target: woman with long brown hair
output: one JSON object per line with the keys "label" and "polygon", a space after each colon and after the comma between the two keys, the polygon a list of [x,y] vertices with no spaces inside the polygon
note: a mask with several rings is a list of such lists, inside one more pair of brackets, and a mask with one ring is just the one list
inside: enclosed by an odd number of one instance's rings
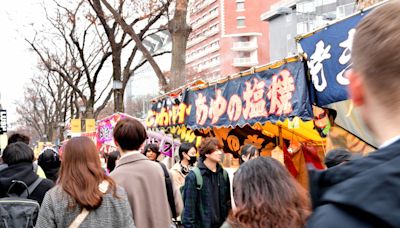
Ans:
{"label": "woman with long brown hair", "polygon": [[107,176],[102,168],[96,147],[92,140],[86,137],[78,137],[70,139],[64,149],[58,184],[46,194],[40,210],[37,223],[37,227],[80,227],[120,227],[134,227],[131,212],[125,191],[121,187],[117,186],[113,180]]}
{"label": "woman with long brown hair", "polygon": [[261,157],[243,163],[233,177],[233,194],[236,205],[236,209],[231,212],[226,223],[221,227],[232,227],[271,228],[304,227],[308,216],[310,212],[310,203],[306,192],[277,160],[269,157]]}

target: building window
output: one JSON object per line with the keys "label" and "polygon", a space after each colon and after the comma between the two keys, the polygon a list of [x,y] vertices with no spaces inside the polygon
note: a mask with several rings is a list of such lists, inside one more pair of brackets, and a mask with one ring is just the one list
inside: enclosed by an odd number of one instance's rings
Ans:
{"label": "building window", "polygon": [[243,17],[238,17],[237,20],[237,27],[245,27],[245,18]]}
{"label": "building window", "polygon": [[236,10],[239,11],[244,11],[245,9],[245,2],[236,2]]}
{"label": "building window", "polygon": [[354,12],[355,6],[355,4],[353,3],[349,3],[351,4],[348,4],[340,6],[337,7],[337,12],[338,18],[342,18],[350,15]]}

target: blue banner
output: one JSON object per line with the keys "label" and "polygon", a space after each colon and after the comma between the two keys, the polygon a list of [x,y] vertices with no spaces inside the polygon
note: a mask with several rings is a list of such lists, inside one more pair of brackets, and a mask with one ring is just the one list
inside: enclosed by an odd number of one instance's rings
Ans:
{"label": "blue banner", "polygon": [[299,42],[306,55],[311,80],[310,85],[312,103],[322,107],[328,104],[348,99],[347,88],[349,82],[345,75],[346,70],[351,69],[351,55],[352,43],[355,32],[355,28],[360,21],[370,10],[369,11],[358,14],[339,22],[325,28],[308,37],[303,38]]}
{"label": "blue banner", "polygon": [[274,123],[279,120],[283,121],[288,118],[291,119],[297,116],[304,120],[309,120],[313,118],[305,74],[305,67],[303,62],[291,62],[283,65],[278,68],[270,69],[249,75],[230,80],[224,83],[212,85],[204,89],[195,91],[189,90],[184,94],[183,100],[184,108],[190,108],[188,115],[185,119],[185,124],[188,128],[195,129],[200,129],[212,127],[242,127],[247,124],[251,126],[257,122],[262,123],[269,121]]}

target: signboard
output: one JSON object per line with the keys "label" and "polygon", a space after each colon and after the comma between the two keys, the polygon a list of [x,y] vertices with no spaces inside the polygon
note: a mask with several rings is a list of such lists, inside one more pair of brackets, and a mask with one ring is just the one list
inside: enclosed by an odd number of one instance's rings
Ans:
{"label": "signboard", "polygon": [[71,119],[71,132],[76,133],[80,133],[81,131],[81,119]]}
{"label": "signboard", "polygon": [[99,151],[103,154],[105,153],[107,154],[117,149],[114,143],[113,136],[113,129],[119,120],[128,116],[128,115],[121,113],[116,113],[112,115],[101,120],[97,121],[97,130],[95,134],[95,138],[97,142],[97,147]]}
{"label": "signboard", "polygon": [[179,98],[166,97],[162,99],[151,105],[146,120],[146,126],[150,128],[154,128],[165,127],[180,125],[184,124],[186,117],[190,114],[191,106],[181,102]]}
{"label": "signboard", "polygon": [[96,132],[96,123],[95,119],[85,119],[86,133],[95,132]]}
{"label": "signboard", "polygon": [[182,115],[188,114],[184,122],[187,127],[191,129],[201,129],[215,127],[231,127],[249,125],[251,126],[257,123],[284,121],[286,119],[291,119],[297,116],[304,120],[308,120],[312,119],[312,112],[305,75],[304,63],[298,61],[284,64],[277,68],[259,72],[246,76],[233,79],[221,84],[216,84],[200,90],[194,91],[188,91],[184,94],[183,103],[185,106],[176,112]]}
{"label": "signboard", "polygon": [[2,109],[0,111],[0,134],[6,133],[7,131],[7,111]]}
{"label": "signboard", "polygon": [[299,42],[306,56],[311,80],[310,88],[311,92],[311,101],[315,104],[321,107],[331,103],[348,99],[347,88],[349,81],[345,75],[346,70],[351,69],[351,54],[353,38],[356,30],[355,28],[360,21],[370,10],[358,14],[337,23],[331,25],[317,32],[310,36],[301,39]]}

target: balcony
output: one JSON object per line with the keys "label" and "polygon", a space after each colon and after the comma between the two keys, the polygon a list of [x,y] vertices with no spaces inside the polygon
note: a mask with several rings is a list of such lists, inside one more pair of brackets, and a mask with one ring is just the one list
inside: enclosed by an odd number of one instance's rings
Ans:
{"label": "balcony", "polygon": [[253,51],[257,49],[258,47],[258,46],[257,42],[251,41],[247,41],[249,42],[235,42],[233,43],[233,47],[230,49],[233,51]]}
{"label": "balcony", "polygon": [[203,41],[209,37],[213,36],[214,35],[219,33],[220,31],[219,27],[215,27],[217,28],[213,28],[212,30],[208,30],[205,34],[205,35],[200,36],[195,39],[192,40],[187,43],[187,48],[189,48]]}
{"label": "balcony", "polygon": [[187,48],[189,48],[193,46],[198,43],[202,42],[203,41],[208,37],[206,36],[201,36],[197,37],[198,38],[192,40],[187,43]]}
{"label": "balcony", "polygon": [[215,67],[220,65],[220,61],[219,59],[217,60],[205,63],[198,67],[197,71],[200,72],[201,72],[207,69]]}
{"label": "balcony", "polygon": [[194,22],[192,25],[193,30],[195,30],[202,26],[213,19],[219,16],[219,11],[217,10],[212,13],[207,15],[200,19]]}
{"label": "balcony", "polygon": [[214,35],[219,33],[220,31],[219,26],[215,28],[214,28],[211,30],[207,31],[206,35],[208,36],[206,37],[210,37]]}
{"label": "balcony", "polygon": [[258,60],[250,57],[245,57],[241,58],[234,58],[233,64],[231,64],[235,67],[252,67],[257,65],[258,64]]}
{"label": "balcony", "polygon": [[210,46],[207,50],[209,50],[206,52],[211,53],[217,51],[220,49],[220,45],[219,44],[217,45]]}
{"label": "balcony", "polygon": [[217,0],[208,0],[206,1],[205,1],[201,3],[194,6],[195,9],[194,9],[193,13],[198,13],[202,11],[204,9],[209,6]]}
{"label": "balcony", "polygon": [[195,55],[193,55],[188,58],[187,59],[187,63],[193,62],[194,61],[203,57],[220,49],[220,45],[218,44],[214,45],[211,45],[213,46],[208,45],[205,51],[202,51]]}

